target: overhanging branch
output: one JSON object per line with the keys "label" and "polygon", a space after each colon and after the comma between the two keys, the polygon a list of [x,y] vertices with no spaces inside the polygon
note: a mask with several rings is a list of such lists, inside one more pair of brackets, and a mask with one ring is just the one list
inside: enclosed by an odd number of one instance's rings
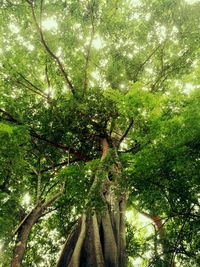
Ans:
{"label": "overhanging branch", "polygon": [[[23,86],[25,88],[42,97],[47,100],[48,100],[48,96],[37,86],[21,73],[17,71],[13,68],[11,64],[7,63],[7,64],[12,71],[13,71],[14,75],[8,74],[11,82],[16,83]],[[15,76],[19,76],[20,77],[15,77]]]}

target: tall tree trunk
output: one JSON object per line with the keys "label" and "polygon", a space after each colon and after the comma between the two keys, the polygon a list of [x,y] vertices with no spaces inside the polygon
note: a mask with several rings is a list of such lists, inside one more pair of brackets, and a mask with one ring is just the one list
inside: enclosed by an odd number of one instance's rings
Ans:
{"label": "tall tree trunk", "polygon": [[46,209],[59,197],[62,195],[64,188],[62,188],[61,191],[56,194],[50,199],[43,203],[39,202],[32,210],[23,220],[20,224],[15,232],[17,235],[16,244],[13,251],[13,255],[10,267],[20,267],[22,266],[22,262],[25,252],[27,246],[28,240],[31,230],[34,225],[43,214]]}
{"label": "tall tree trunk", "polygon": [[18,230],[18,233],[15,248],[14,248],[12,261],[10,267],[20,267],[22,263],[28,240],[29,235],[32,228],[41,215],[41,205],[38,205],[29,213],[23,221]]}
{"label": "tall tree trunk", "polygon": [[[125,267],[125,248],[126,244],[125,239],[125,212],[126,200],[124,194],[117,193],[117,180],[112,181],[106,176],[99,189],[99,193],[101,196],[103,204],[103,211],[99,211],[93,207],[91,207],[91,212],[87,210],[86,214],[81,217],[69,236],[64,246],[56,267]],[[106,139],[102,139],[102,161],[106,159],[108,148],[108,143]],[[99,183],[98,172],[91,189],[91,192]],[[112,165],[111,168],[115,173],[116,164],[115,169]],[[93,197],[92,191],[89,195],[89,197]],[[116,178],[120,172],[116,174]]]}

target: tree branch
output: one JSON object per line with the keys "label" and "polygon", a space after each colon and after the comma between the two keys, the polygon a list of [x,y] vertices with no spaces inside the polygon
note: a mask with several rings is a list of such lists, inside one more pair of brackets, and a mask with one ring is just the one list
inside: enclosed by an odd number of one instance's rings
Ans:
{"label": "tree branch", "polygon": [[[162,84],[166,79],[167,79],[170,74],[170,73],[174,73],[174,70],[179,70],[180,68],[181,67],[177,64],[180,64],[181,60],[182,60],[186,57],[190,50],[191,49],[187,49],[183,54],[174,60],[171,64],[164,66],[163,66],[154,82],[151,86],[151,90],[153,93],[156,89],[156,86],[159,84],[160,80]],[[162,80],[163,78],[163,82]]]}
{"label": "tree branch", "polygon": [[91,54],[91,50],[92,44],[94,37],[95,32],[94,29],[94,20],[93,7],[92,5],[91,11],[92,15],[91,13],[91,23],[92,27],[90,39],[87,50],[86,58],[85,67],[84,84],[84,94],[87,89],[88,85],[88,72],[89,62]]}
{"label": "tree branch", "polygon": [[55,168],[65,166],[70,164],[74,162],[78,162],[77,158],[76,160],[71,160],[70,162],[67,158],[67,160],[53,165],[53,166],[46,168],[42,170],[41,169],[41,173],[43,173],[47,171],[51,170]]}
{"label": "tree branch", "polygon": [[11,114],[0,108],[0,113],[1,113],[7,117],[8,118],[2,118],[5,119],[7,121],[11,122],[18,125],[22,125],[22,123],[21,123],[12,116]]}
{"label": "tree branch", "polygon": [[132,203],[133,208],[141,214],[146,217],[152,220],[155,225],[158,232],[160,233],[160,230],[161,232],[163,227],[162,218],[160,216],[147,213],[147,212],[141,210],[133,204]]}
{"label": "tree branch", "polygon": [[133,125],[134,122],[132,118],[131,120],[128,127],[125,131],[121,138],[120,139],[118,144],[119,146],[124,139],[125,139]]}
{"label": "tree branch", "polygon": [[[33,129],[29,129],[29,132],[31,136],[46,143],[47,144],[57,148],[61,149],[65,151],[69,151],[70,149],[70,153],[77,157],[79,159],[83,161],[87,161],[88,159],[78,151],[70,147],[64,145],[62,144],[52,142],[54,141],[49,140],[42,136],[41,136],[34,131]],[[8,117],[6,118],[2,118],[5,120],[13,123],[19,125],[23,125],[20,121],[16,120],[12,115],[0,108],[0,113],[2,113]]]}
{"label": "tree branch", "polygon": [[48,72],[48,67],[46,62],[45,69],[45,74],[48,86],[50,88],[51,85]]}
{"label": "tree branch", "polygon": [[18,72],[15,72],[25,81],[32,87],[36,90],[40,92],[40,93],[44,95],[44,94],[40,88],[39,88],[26,78],[22,73]]}
{"label": "tree branch", "polygon": [[42,97],[46,99],[47,101],[48,99],[48,97],[44,94],[39,91],[35,90],[34,89],[30,87],[18,80],[15,80],[15,82],[21,85],[25,88]]}
{"label": "tree branch", "polygon": [[13,81],[14,82],[21,85],[27,89],[40,96],[46,99],[47,100],[48,100],[48,96],[39,88],[29,80],[21,73],[17,71],[15,71],[15,70],[8,62],[7,64],[9,67],[14,72],[14,76],[18,75],[24,82],[21,81],[18,77],[14,78],[9,74],[11,82]]}
{"label": "tree branch", "polygon": [[84,161],[88,161],[87,160],[81,153],[70,147],[64,145],[62,144],[52,142],[54,141],[49,140],[44,137],[37,134],[34,130],[30,130],[30,132],[31,136],[36,138],[54,147],[59,148],[65,151],[69,151],[70,149],[70,153],[74,155],[80,159]]}
{"label": "tree branch", "polygon": [[135,80],[137,80],[137,77],[140,72],[141,70],[142,72],[142,70],[145,65],[152,57],[157,51],[161,46],[163,44],[159,44],[150,54],[139,67],[137,71],[135,76],[136,76]]}
{"label": "tree branch", "polygon": [[59,58],[59,57],[56,56],[50,48],[44,38],[43,32],[41,28],[38,23],[35,12],[33,2],[28,0],[26,0],[29,4],[31,7],[33,17],[36,27],[37,30],[40,36],[41,43],[42,43],[45,49],[48,53],[55,61],[56,62],[63,77],[66,83],[70,90],[71,90],[72,94],[75,94],[74,88],[68,74],[64,68],[63,64],[62,63]]}
{"label": "tree branch", "polygon": [[63,185],[59,192],[53,196],[53,197],[48,200],[42,205],[42,209],[46,209],[48,207],[56,200],[64,193],[64,185]]}

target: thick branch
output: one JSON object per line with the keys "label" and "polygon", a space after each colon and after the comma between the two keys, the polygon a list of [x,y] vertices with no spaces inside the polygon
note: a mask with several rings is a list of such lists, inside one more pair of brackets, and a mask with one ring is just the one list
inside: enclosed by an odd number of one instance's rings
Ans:
{"label": "thick branch", "polygon": [[19,224],[19,226],[18,224],[13,233],[13,235],[16,235],[19,230],[23,224],[33,211],[35,208],[34,208],[26,215],[25,216]]}
{"label": "thick branch", "polygon": [[50,88],[51,85],[48,72],[48,67],[46,62],[45,70],[45,74],[48,86]]}
{"label": "thick branch", "polygon": [[102,155],[101,160],[105,159],[107,155],[109,147],[109,146],[108,142],[106,138],[102,138],[101,140],[102,150]]}

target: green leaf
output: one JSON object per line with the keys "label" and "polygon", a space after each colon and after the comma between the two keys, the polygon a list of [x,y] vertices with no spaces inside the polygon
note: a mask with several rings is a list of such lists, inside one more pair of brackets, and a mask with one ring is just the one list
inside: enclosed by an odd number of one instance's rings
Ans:
{"label": "green leaf", "polygon": [[10,125],[0,122],[0,132],[4,132],[9,133],[9,134],[13,132],[13,127],[10,126]]}

